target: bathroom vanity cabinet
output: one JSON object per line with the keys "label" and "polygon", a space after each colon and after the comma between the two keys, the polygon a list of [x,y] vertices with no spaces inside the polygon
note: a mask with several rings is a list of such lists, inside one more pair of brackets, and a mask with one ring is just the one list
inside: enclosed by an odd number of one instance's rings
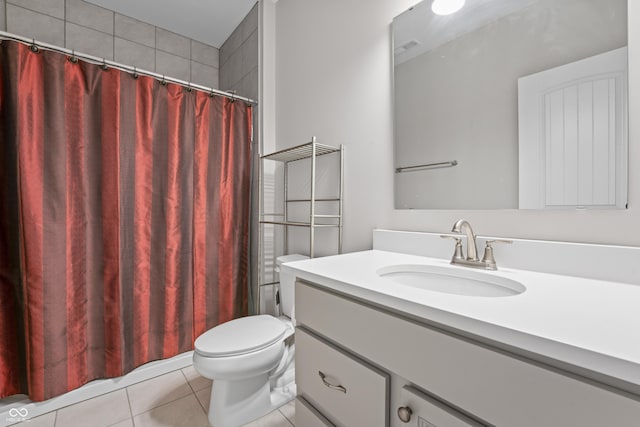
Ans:
{"label": "bathroom vanity cabinet", "polygon": [[640,398],[636,395],[564,370],[550,364],[531,359],[439,327],[428,320],[406,314],[304,280],[297,280],[295,293],[297,319],[296,342],[296,373],[298,392],[296,407],[296,424],[308,427],[320,426],[375,427],[393,426],[445,427],[493,425],[510,427],[569,426],[640,426]]}

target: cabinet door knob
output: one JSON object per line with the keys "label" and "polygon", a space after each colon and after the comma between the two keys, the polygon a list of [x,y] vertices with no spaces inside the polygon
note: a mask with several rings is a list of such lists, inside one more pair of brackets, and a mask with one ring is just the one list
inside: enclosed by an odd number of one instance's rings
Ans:
{"label": "cabinet door knob", "polygon": [[404,407],[399,407],[397,411],[398,416],[400,420],[404,423],[406,423],[410,422],[412,414],[412,411],[410,407],[406,406]]}

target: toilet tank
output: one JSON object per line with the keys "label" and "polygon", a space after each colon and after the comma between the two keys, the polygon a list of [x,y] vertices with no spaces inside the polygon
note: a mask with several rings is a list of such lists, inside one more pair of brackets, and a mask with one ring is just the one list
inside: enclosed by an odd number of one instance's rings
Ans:
{"label": "toilet tank", "polygon": [[292,318],[294,303],[294,298],[295,276],[287,272],[282,272],[280,268],[283,263],[307,259],[309,258],[308,256],[296,254],[284,255],[276,258],[276,269],[280,274],[280,284],[279,288],[280,302],[282,313],[287,317]]}

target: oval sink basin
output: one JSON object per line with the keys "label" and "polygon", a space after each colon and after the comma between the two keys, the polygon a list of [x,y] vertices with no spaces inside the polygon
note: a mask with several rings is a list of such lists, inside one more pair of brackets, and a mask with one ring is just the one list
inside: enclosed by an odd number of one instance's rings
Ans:
{"label": "oval sink basin", "polygon": [[481,271],[471,270],[460,270],[446,267],[423,265],[393,265],[378,269],[376,273],[383,278],[401,284],[425,290],[459,295],[485,297],[501,297],[517,295],[525,291],[526,287],[517,281],[492,275]]}

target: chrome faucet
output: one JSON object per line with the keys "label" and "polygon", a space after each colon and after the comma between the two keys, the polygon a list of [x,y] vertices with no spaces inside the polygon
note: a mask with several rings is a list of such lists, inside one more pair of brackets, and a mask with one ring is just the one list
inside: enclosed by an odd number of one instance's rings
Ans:
{"label": "chrome faucet", "polygon": [[454,225],[451,232],[458,233],[465,233],[467,238],[467,250],[466,261],[478,261],[477,252],[476,236],[473,232],[472,228],[468,221],[460,219]]}
{"label": "chrome faucet", "polygon": [[[441,235],[442,238],[451,238],[455,240],[456,244],[454,254],[451,260],[451,264],[456,264],[474,268],[482,268],[492,270],[497,270],[496,262],[493,253],[492,243],[504,243],[511,244],[512,240],[498,239],[487,240],[486,243],[483,259],[479,260],[477,254],[477,250],[476,237],[471,226],[468,221],[461,219],[456,222],[451,230],[453,234]],[[462,238],[459,236],[464,233],[467,239],[466,258],[463,254],[462,247]]]}

